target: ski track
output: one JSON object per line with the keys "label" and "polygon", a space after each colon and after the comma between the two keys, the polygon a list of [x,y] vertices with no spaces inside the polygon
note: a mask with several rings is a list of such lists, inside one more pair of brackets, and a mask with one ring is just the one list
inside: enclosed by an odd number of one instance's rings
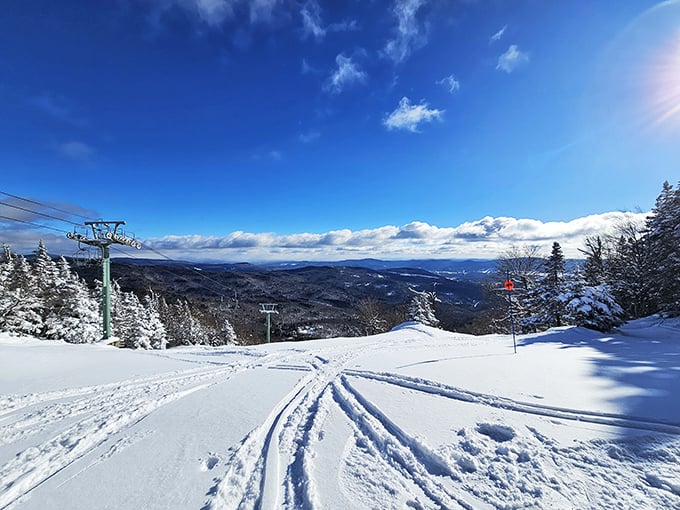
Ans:
{"label": "ski track", "polygon": [[[332,364],[325,359],[317,357],[308,360],[306,373],[295,386],[274,408],[262,424],[251,432],[232,453],[227,472],[210,491],[212,497],[205,505],[204,509],[217,510],[226,509],[311,508],[317,505],[313,478],[310,466],[312,462],[308,444],[328,410],[329,399],[326,395],[330,384],[341,372],[345,363],[357,355],[349,350],[336,357]],[[297,357],[310,357],[305,351]],[[299,367],[300,363],[293,365]]]}
{"label": "ski track", "polygon": [[[342,374],[352,372],[344,368],[355,358],[376,351],[389,350],[392,346],[390,341],[361,350],[351,347],[329,351],[327,356],[291,351],[285,362],[268,366],[273,369],[295,369],[305,374],[295,386],[274,408],[262,424],[248,434],[232,452],[225,475],[208,491],[209,498],[202,510],[293,508],[313,508],[321,506],[315,488],[313,443],[318,439],[322,425],[331,405],[338,405],[351,423],[358,421],[363,425],[354,432],[374,445],[397,476],[418,487],[429,496],[434,507],[447,508],[485,508],[485,504],[453,488],[450,482],[460,479],[449,469],[448,464],[425,445],[405,433],[355,390]],[[444,477],[445,482],[438,481],[437,477]],[[416,467],[410,467],[409,462],[413,462]]]}
{"label": "ski track", "polygon": [[54,430],[52,437],[41,443],[27,448],[19,453],[10,461],[0,468],[0,510],[4,510],[25,497],[33,490],[62,470],[82,458],[116,434],[140,421],[156,410],[167,404],[226,380],[238,372],[279,362],[285,354],[276,352],[254,360],[216,366],[200,363],[198,368],[107,384],[5,398],[3,403],[9,403],[0,416],[0,420],[7,422],[0,427],[0,445],[13,443],[39,433]]}
{"label": "ski track", "polygon": [[331,389],[349,362],[359,356],[375,351],[390,349],[392,343],[386,342],[358,350],[354,346],[321,350],[321,355],[313,355],[306,351],[294,349],[288,352],[285,362],[268,364],[271,369],[295,370],[305,374],[295,386],[274,408],[262,424],[248,434],[232,452],[225,475],[208,491],[209,497],[203,509],[213,510],[288,508],[313,508],[319,506],[313,473],[313,452],[309,442],[319,435],[320,428],[332,402]]}
{"label": "ski track", "polygon": [[459,475],[450,469],[448,463],[424,444],[407,434],[351,386],[346,377],[342,377],[333,386],[335,400],[354,425],[356,434],[373,444],[375,449],[400,476],[413,482],[429,498],[431,505],[444,509],[463,509],[468,510],[486,508],[485,504],[456,489],[454,484],[461,481]]}
{"label": "ski track", "polygon": [[[435,382],[392,373],[374,372],[347,368],[352,359],[375,351],[390,350],[390,344],[386,343],[358,352],[351,348],[336,349],[323,356],[293,350],[279,363],[270,363],[266,368],[299,371],[302,377],[292,390],[275,406],[262,424],[248,434],[232,452],[225,475],[214,482],[203,510],[294,508],[321,508],[314,480],[314,444],[332,405],[337,406],[347,417],[357,440],[377,458],[372,461],[383,470],[389,470],[391,479],[425,508],[478,509],[506,507],[489,494],[475,489],[465,477],[468,473],[464,455],[456,454],[457,463],[443,457],[447,452],[435,451],[418,439],[409,435],[351,385],[351,378],[371,379],[413,390],[465,402],[534,415],[680,435],[680,424],[611,413],[601,413],[522,402],[502,397],[461,389]],[[504,428],[500,425],[479,424],[479,433],[489,435],[491,441],[503,441]],[[677,488],[666,480],[647,476],[647,484],[673,492]],[[419,501],[413,488],[423,493],[427,503]],[[562,488],[556,493],[569,492],[567,488]],[[531,487],[522,489],[530,493]]]}
{"label": "ski track", "polygon": [[501,409],[536,415],[624,428],[639,429],[676,435],[680,435],[680,424],[669,421],[608,413],[573,409],[518,401],[509,398],[471,391],[420,378],[416,378],[392,373],[364,371],[358,370],[345,370],[345,375],[379,381],[408,389],[452,399],[464,402],[478,404]]}

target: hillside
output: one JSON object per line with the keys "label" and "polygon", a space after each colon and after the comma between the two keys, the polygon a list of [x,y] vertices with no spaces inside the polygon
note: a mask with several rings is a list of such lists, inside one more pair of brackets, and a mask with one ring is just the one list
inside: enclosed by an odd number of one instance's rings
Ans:
{"label": "hillside", "polygon": [[643,509],[676,508],[680,505],[680,408],[676,405],[680,383],[680,324],[653,317],[629,323],[612,335],[579,328],[562,328],[520,338],[516,355],[508,336],[473,337],[410,324],[374,337],[273,344],[253,347],[179,348],[166,351],[138,351],[0,336],[0,509],[136,509],[333,508],[467,508],[630,508]]}
{"label": "hillside", "polygon": [[[247,343],[262,342],[264,335],[260,303],[277,303],[280,314],[273,316],[272,329],[274,341],[360,335],[364,332],[357,325],[357,308],[362,300],[372,298],[384,303],[395,316],[394,325],[405,320],[405,308],[414,295],[412,290],[436,290],[439,300],[437,315],[444,329],[461,329],[494,300],[482,284],[493,262],[437,262],[443,273],[431,271],[416,266],[431,267],[429,261],[413,262],[411,268],[385,262],[387,268],[377,269],[359,266],[362,261],[356,261],[357,266],[331,265],[326,266],[289,264],[262,266],[246,264],[185,264],[163,262],[119,260],[113,259],[110,272],[123,290],[143,295],[150,288],[171,299],[186,299],[207,313],[218,311],[225,314],[234,326],[240,339]],[[97,264],[74,268],[92,284],[101,275]],[[363,261],[365,265],[380,265],[382,261]]]}

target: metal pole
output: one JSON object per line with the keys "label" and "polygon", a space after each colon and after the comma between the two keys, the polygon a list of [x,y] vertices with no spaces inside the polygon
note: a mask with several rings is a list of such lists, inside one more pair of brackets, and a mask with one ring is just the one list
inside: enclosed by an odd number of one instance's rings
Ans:
{"label": "metal pole", "polygon": [[102,257],[102,278],[103,282],[102,297],[103,332],[103,339],[109,339],[111,335],[111,295],[110,272],[110,266],[109,247],[106,243],[101,245]]}
{"label": "metal pole", "polygon": [[513,340],[513,345],[515,355],[517,352],[516,347],[515,328],[513,311],[512,302],[512,291],[510,290],[508,295],[509,297],[510,314],[511,322],[511,328]]}
{"label": "metal pole", "polygon": [[510,273],[509,270],[506,274],[506,282],[505,287],[508,293],[509,306],[509,310],[511,322],[511,329],[513,340],[513,344],[514,352],[516,355],[517,349],[516,351],[516,346],[515,327],[513,310],[512,303],[512,293],[514,286],[510,278]]}
{"label": "metal pole", "polygon": [[267,332],[266,339],[267,343],[270,343],[270,319],[271,313],[266,313],[266,322]]}

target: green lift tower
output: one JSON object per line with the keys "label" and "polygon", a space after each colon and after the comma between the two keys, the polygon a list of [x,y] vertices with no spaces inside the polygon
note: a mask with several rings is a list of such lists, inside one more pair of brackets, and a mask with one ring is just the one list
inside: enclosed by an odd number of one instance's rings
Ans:
{"label": "green lift tower", "polygon": [[67,233],[67,237],[80,243],[97,247],[101,250],[102,264],[102,305],[103,339],[108,340],[111,336],[111,295],[110,272],[110,244],[118,244],[133,247],[137,249],[141,249],[141,244],[133,238],[128,237],[119,231],[119,227],[126,223],[123,221],[91,221],[83,223],[91,229],[91,236],[73,232]]}

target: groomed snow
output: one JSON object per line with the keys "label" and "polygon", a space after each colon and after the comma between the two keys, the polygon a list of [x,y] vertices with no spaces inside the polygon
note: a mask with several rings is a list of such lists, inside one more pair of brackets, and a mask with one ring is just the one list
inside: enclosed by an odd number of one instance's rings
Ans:
{"label": "groomed snow", "polygon": [[612,335],[578,328],[565,328],[518,338],[517,355],[508,336],[472,337],[408,323],[389,333],[372,337],[275,344],[254,347],[182,348],[165,351],[131,351],[96,345],[74,345],[0,335],[0,509],[157,509],[316,508],[323,509],[456,508],[663,509],[680,507],[680,324],[653,317],[628,324]]}

